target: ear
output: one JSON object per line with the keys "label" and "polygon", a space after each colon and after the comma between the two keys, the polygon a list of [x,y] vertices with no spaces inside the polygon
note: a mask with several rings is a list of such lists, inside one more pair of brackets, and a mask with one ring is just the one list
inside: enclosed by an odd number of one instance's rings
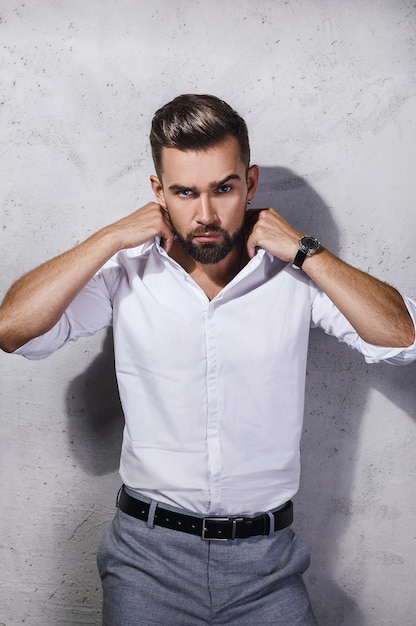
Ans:
{"label": "ear", "polygon": [[158,177],[154,175],[151,175],[150,178],[151,186],[157,202],[164,208],[166,209],[166,202],[164,197],[163,188],[163,187]]}
{"label": "ear", "polygon": [[247,175],[247,195],[251,202],[254,197],[257,188],[259,176],[259,169],[257,165],[253,165],[249,167]]}

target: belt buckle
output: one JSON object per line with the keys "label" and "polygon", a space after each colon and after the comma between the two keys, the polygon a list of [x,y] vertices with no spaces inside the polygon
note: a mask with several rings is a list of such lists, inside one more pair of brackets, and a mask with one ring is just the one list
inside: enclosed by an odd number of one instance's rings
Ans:
{"label": "belt buckle", "polygon": [[[203,540],[208,541],[227,541],[230,539],[235,539],[237,521],[240,521],[244,518],[238,517],[239,518],[225,517],[204,517],[202,521],[202,532],[201,536]],[[207,528],[206,523],[213,522],[229,522],[232,521],[232,531],[231,538],[211,537],[207,536],[207,533],[209,533],[209,528]]]}

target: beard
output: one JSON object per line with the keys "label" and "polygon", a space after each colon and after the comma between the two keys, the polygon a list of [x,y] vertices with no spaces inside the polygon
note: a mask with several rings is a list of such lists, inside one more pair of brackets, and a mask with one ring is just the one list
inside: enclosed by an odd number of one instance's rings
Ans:
{"label": "beard", "polygon": [[[238,230],[231,234],[226,230],[214,225],[208,225],[194,230],[188,233],[185,238],[172,224],[172,229],[178,241],[182,246],[184,250],[191,258],[200,263],[205,264],[215,264],[223,260],[241,240],[243,229],[243,224]],[[208,232],[214,232],[222,235],[223,239],[222,243],[218,243],[203,242],[196,245],[193,241],[195,237],[203,235]]]}

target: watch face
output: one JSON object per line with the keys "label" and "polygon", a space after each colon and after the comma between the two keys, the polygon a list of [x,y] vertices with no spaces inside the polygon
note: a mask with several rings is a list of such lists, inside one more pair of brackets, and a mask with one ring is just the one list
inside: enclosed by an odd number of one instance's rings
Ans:
{"label": "watch face", "polygon": [[320,246],[320,242],[315,238],[310,236],[305,236],[301,238],[300,242],[299,242],[303,249],[307,254],[309,254],[316,251],[319,247]]}

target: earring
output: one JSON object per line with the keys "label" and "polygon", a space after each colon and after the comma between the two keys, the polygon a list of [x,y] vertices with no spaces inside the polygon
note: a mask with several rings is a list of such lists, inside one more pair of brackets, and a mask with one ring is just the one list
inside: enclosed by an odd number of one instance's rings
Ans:
{"label": "earring", "polygon": [[251,203],[251,199],[248,199],[247,202],[248,205],[252,204]]}

